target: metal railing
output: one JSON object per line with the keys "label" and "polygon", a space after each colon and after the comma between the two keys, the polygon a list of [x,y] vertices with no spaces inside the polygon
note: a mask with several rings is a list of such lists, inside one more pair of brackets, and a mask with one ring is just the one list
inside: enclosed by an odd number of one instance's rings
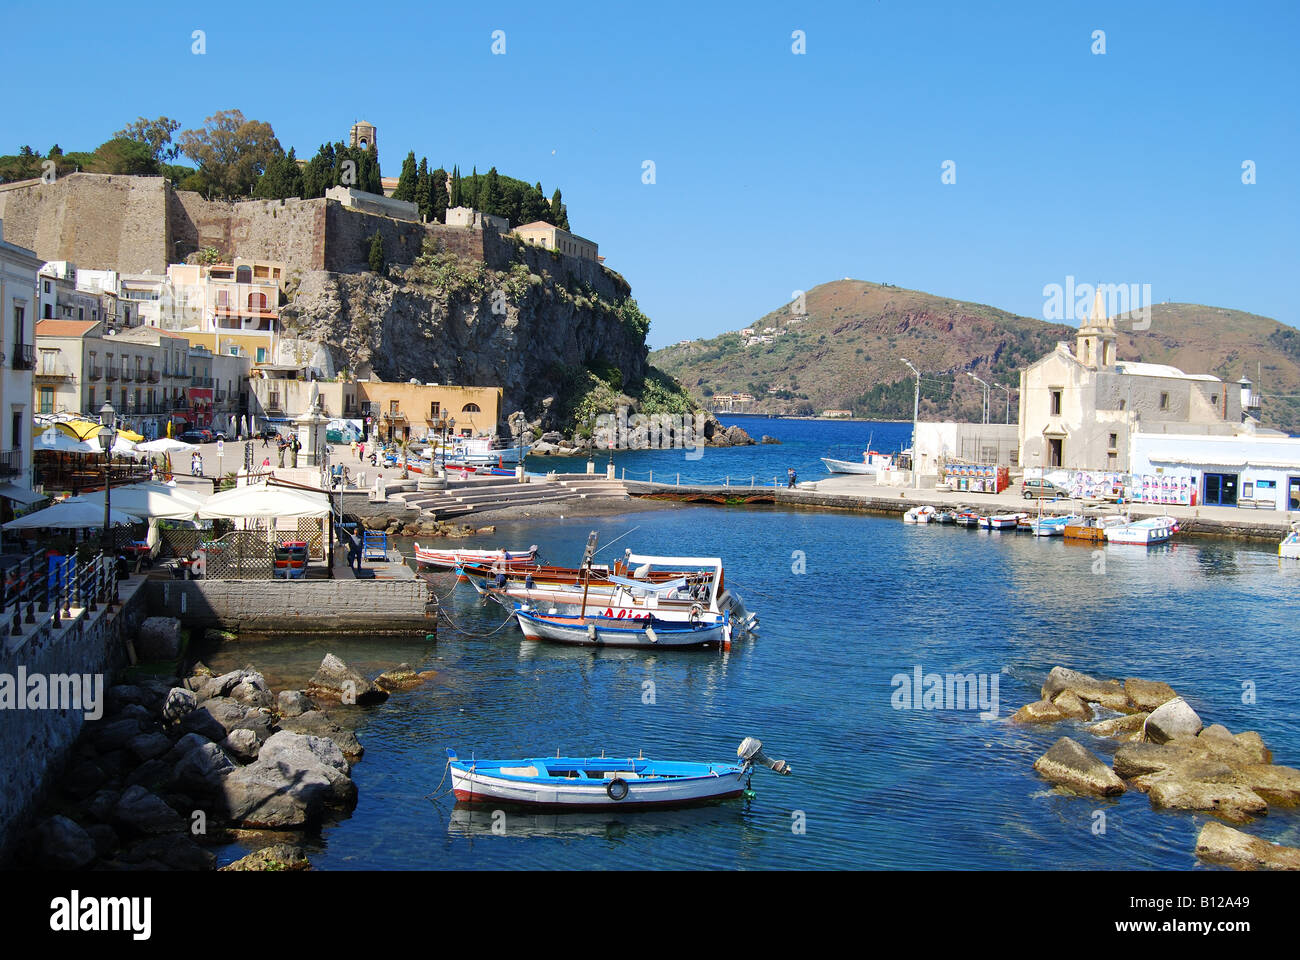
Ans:
{"label": "metal railing", "polygon": [[54,628],[60,628],[63,620],[71,617],[73,606],[93,612],[102,604],[110,605],[117,601],[116,563],[102,552],[85,561],[74,556],[48,556],[43,550],[28,555],[5,567],[0,585],[0,624],[7,622],[9,636],[22,635],[24,626],[36,625],[38,615],[52,616]]}
{"label": "metal railing", "polygon": [[0,477],[21,474],[24,469],[23,451],[20,449],[0,452]]}
{"label": "metal railing", "polygon": [[33,370],[36,365],[36,353],[34,345],[24,344],[19,344],[14,346],[14,352],[12,360],[12,367],[16,370]]}

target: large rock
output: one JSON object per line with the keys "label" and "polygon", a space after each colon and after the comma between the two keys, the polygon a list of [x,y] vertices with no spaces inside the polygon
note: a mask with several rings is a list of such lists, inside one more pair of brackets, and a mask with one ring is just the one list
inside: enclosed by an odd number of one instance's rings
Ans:
{"label": "large rock", "polygon": [[145,731],[144,726],[138,718],[129,717],[107,722],[100,722],[91,727],[90,739],[99,750],[105,753],[125,748],[130,741]]}
{"label": "large rock", "polygon": [[220,745],[210,742],[204,742],[185,753],[176,763],[172,770],[169,782],[172,787],[198,800],[208,800],[221,796],[224,780],[238,769],[236,765]]}
{"label": "large rock", "polygon": [[1130,701],[1138,710],[1149,712],[1154,710],[1165,703],[1176,698],[1177,694],[1167,683],[1130,678],[1124,681],[1124,690]]}
{"label": "large rock", "polygon": [[1268,764],[1247,764],[1237,769],[1237,777],[1271,806],[1300,807],[1300,771],[1290,767]]}
{"label": "large rock", "polygon": [[1068,718],[1073,719],[1090,720],[1093,716],[1093,710],[1071,690],[1067,689],[1062,691],[1051,702]]}
{"label": "large rock", "polygon": [[278,695],[276,709],[282,718],[290,718],[299,716],[315,708],[315,704],[300,690],[285,690]]}
{"label": "large rock", "polygon": [[1116,750],[1113,761],[1115,773],[1126,779],[1130,779],[1164,771],[1195,758],[1197,753],[1187,744],[1175,744],[1164,745],[1144,742],[1123,744]]}
{"label": "large rock", "polygon": [[229,753],[242,759],[249,760],[256,759],[260,748],[260,744],[254,732],[248,729],[237,729],[232,731],[222,743],[222,747]]}
{"label": "large rock", "polygon": [[1175,739],[1197,737],[1203,726],[1201,719],[1189,705],[1180,696],[1159,706],[1149,714],[1144,726],[1145,737],[1150,741],[1159,744],[1166,743]]}
{"label": "large rock", "polygon": [[106,695],[106,712],[111,713],[118,713],[128,705],[136,705],[148,708],[154,706],[156,701],[156,696],[150,689],[134,684],[118,684],[108,689]]}
{"label": "large rock", "polygon": [[1165,775],[1152,778],[1147,790],[1152,806],[1159,809],[1191,810],[1208,812],[1234,823],[1243,823],[1267,812],[1267,804],[1258,794],[1246,787],[1234,783],[1183,779],[1175,776]]}
{"label": "large rock", "polygon": [[211,870],[215,864],[215,855],[199,845],[188,835],[148,837],[133,844],[119,855],[120,860],[126,863],[156,863],[171,870],[194,871]]}
{"label": "large rock", "polygon": [[329,740],[281,731],[263,743],[257,761],[232,773],[223,784],[227,812],[231,819],[247,827],[281,829],[305,826],[318,821],[326,806],[350,807],[356,803],[356,787],[347,775],[348,765],[339,748]]}
{"label": "large rock", "polygon": [[1246,870],[1300,870],[1300,849],[1272,843],[1214,821],[1208,821],[1198,836],[1195,848],[1197,857],[1209,863]]}
{"label": "large rock", "polygon": [[269,710],[248,707],[230,698],[218,697],[203,701],[197,709],[183,718],[181,728],[187,731],[197,732],[211,740],[220,742],[232,731],[238,729],[249,729],[254,731],[260,740],[265,740],[271,733],[274,718]]}
{"label": "large rock", "polygon": [[113,820],[116,825],[130,832],[145,834],[156,834],[180,831],[184,828],[184,823],[180,816],[156,795],[142,786],[136,785],[127,788],[119,798],[113,813]]}
{"label": "large rock", "polygon": [[396,668],[386,671],[375,678],[374,683],[381,688],[389,692],[418,686],[424,682],[422,677],[406,663],[402,663]]}
{"label": "large rock", "polygon": [[142,622],[137,633],[136,651],[141,661],[161,661],[174,660],[180,656],[182,642],[180,621],[173,617],[149,617]]}
{"label": "large rock", "polygon": [[1035,762],[1034,768],[1046,779],[1080,793],[1104,796],[1113,796],[1124,792],[1125,786],[1122,780],[1102,761],[1074,740],[1063,736]]}
{"label": "large rock", "polygon": [[227,695],[232,699],[248,706],[262,708],[271,708],[275,706],[275,696],[260,673],[250,670],[245,672],[241,680],[233,686]]}
{"label": "large rock", "polygon": [[95,842],[85,829],[65,816],[56,815],[40,823],[34,832],[34,851],[35,865],[43,869],[76,870],[86,866],[98,856]]}
{"label": "large rock", "polygon": [[146,732],[131,739],[126,746],[129,751],[141,761],[147,761],[160,757],[169,751],[172,746],[171,740],[164,734],[160,732]]}
{"label": "large rock", "polygon": [[296,717],[288,717],[282,718],[279,725],[281,730],[301,734],[327,738],[334,742],[348,761],[354,762],[363,756],[364,750],[353,730],[342,727],[326,714],[318,710],[311,710]]}
{"label": "large rock", "polygon": [[1132,712],[1133,708],[1123,688],[1116,680],[1102,680],[1082,673],[1058,666],[1051,670],[1041,690],[1042,699],[1052,700],[1065,689],[1075,694],[1080,700],[1091,703],[1098,703],[1107,708],[1121,712]]}
{"label": "large rock", "polygon": [[313,697],[337,700],[343,703],[367,704],[382,702],[387,699],[388,693],[376,686],[349,667],[344,661],[332,654],[327,654],[306,688],[306,693]]}
{"label": "large rock", "polygon": [[1054,723],[1065,719],[1066,715],[1057,705],[1045,699],[1024,705],[1011,716],[1010,722],[1018,724]]}
{"label": "large rock", "polygon": [[178,721],[196,709],[198,705],[198,698],[194,692],[182,687],[177,687],[170,690],[163,704],[162,713],[165,719],[172,721]]}
{"label": "large rock", "polygon": [[1142,730],[1145,720],[1149,714],[1145,712],[1123,715],[1096,723],[1086,727],[1087,731],[1097,737],[1110,738]]}

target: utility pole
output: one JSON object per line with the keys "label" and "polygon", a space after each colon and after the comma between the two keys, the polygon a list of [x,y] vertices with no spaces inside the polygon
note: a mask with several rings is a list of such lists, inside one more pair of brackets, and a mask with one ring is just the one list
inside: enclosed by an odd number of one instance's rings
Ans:
{"label": "utility pole", "polygon": [[968,371],[968,375],[983,386],[982,396],[982,423],[988,424],[989,420],[989,384],[977,376],[973,373]]}
{"label": "utility pole", "polygon": [[1003,389],[1006,393],[1006,424],[1009,424],[1009,405],[1012,388],[1007,386],[997,385],[999,389]]}
{"label": "utility pole", "polygon": [[919,462],[917,438],[917,425],[919,417],[919,402],[920,372],[907,358],[898,358],[911,369],[916,378],[914,397],[914,409],[912,443],[912,469],[914,481],[914,488],[919,489]]}

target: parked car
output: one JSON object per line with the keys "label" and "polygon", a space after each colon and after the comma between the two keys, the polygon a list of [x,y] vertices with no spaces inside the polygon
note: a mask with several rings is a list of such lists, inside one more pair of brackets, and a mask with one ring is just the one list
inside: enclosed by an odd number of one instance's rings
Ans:
{"label": "parked car", "polygon": [[1022,494],[1024,499],[1051,499],[1068,497],[1068,491],[1050,481],[1043,479],[1027,479],[1022,482]]}
{"label": "parked car", "polygon": [[208,442],[204,431],[198,430],[187,430],[179,435],[178,439],[183,442],[193,444],[200,444]]}

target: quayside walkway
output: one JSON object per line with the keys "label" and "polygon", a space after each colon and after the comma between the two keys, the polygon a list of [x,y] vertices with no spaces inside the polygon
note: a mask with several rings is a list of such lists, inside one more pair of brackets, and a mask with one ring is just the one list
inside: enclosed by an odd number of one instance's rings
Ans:
{"label": "quayside walkway", "polygon": [[[927,490],[877,485],[864,476],[843,475],[802,483],[794,489],[782,486],[694,485],[624,481],[631,496],[737,506],[764,504],[803,508],[844,510],[898,516],[918,505],[975,510],[982,513],[1023,511],[1038,514],[1040,502],[1023,499],[1017,486],[999,494]],[[1180,532],[1186,534],[1280,541],[1300,513],[1213,506],[1181,506],[1141,503],[1118,505],[1100,501],[1059,500],[1040,503],[1043,515],[1066,515],[1084,507],[1128,512],[1133,518],[1168,515],[1179,519]]]}

